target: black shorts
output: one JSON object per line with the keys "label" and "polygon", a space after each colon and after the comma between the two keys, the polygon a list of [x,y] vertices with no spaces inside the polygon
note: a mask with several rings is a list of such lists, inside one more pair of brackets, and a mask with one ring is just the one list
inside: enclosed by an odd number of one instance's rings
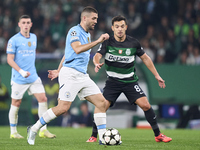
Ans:
{"label": "black shorts", "polygon": [[111,78],[107,78],[109,79],[106,82],[106,84],[103,90],[103,96],[104,96],[106,100],[110,101],[111,103],[110,107],[112,107],[121,93],[124,93],[128,100],[131,105],[134,104],[137,99],[142,97],[146,97],[145,93],[143,91],[140,87],[137,82],[129,83],[125,83],[115,80]]}

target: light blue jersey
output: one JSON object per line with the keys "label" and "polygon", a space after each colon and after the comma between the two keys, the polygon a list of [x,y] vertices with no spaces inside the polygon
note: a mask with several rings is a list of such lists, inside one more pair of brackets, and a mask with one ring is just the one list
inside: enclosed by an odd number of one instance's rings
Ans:
{"label": "light blue jersey", "polygon": [[29,73],[31,74],[30,76],[26,78],[22,77],[20,73],[19,73],[14,69],[12,67],[12,73],[11,80],[19,84],[22,84],[33,83],[38,77],[35,66],[36,48],[37,42],[37,38],[35,34],[31,33],[30,32],[30,37],[28,38],[25,37],[19,32],[9,39],[7,47],[7,54],[13,54],[15,55],[14,60],[15,62],[19,67],[25,71],[31,72]]}
{"label": "light blue jersey", "polygon": [[91,41],[90,33],[85,31],[80,25],[79,23],[77,26],[72,27],[69,31],[67,35],[66,41],[65,52],[65,60],[63,64],[63,66],[73,68],[85,74],[87,73],[87,68],[89,60],[90,54],[91,49],[90,49],[87,51],[83,52],[79,54],[76,54],[74,50],[72,49],[71,44],[72,43],[76,41],[80,41],[82,45],[90,43]]}

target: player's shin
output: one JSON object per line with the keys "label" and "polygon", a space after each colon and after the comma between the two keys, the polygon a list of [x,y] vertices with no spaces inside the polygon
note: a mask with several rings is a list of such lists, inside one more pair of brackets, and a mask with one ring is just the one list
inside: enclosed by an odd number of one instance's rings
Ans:
{"label": "player's shin", "polygon": [[18,115],[19,107],[17,107],[13,105],[10,106],[9,114],[9,118],[10,126],[11,134],[17,133],[17,127],[18,119]]}
{"label": "player's shin", "polygon": [[160,133],[160,131],[157,123],[156,116],[153,109],[152,108],[148,109],[150,110],[144,111],[146,119],[149,123],[151,125],[152,129],[154,132],[155,136],[158,136]]}
{"label": "player's shin", "polygon": [[[38,103],[38,114],[39,118],[41,118],[43,114],[47,111],[48,107],[47,106],[47,102],[40,102],[42,103]],[[45,125],[39,130],[42,131],[46,129],[46,125]]]}
{"label": "player's shin", "polygon": [[102,136],[104,132],[105,134],[106,128],[106,113],[95,113],[94,116],[94,120],[97,127],[99,136],[99,140],[103,141],[102,140]]}
{"label": "player's shin", "polygon": [[42,116],[31,128],[32,131],[37,132],[38,132],[39,129],[43,126],[50,122],[52,120],[56,118],[57,117],[54,113],[51,108],[47,110]]}

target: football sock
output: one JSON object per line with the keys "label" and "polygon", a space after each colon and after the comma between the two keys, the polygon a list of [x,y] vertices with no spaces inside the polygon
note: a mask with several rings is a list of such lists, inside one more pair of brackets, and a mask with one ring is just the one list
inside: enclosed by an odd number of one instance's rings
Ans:
{"label": "football sock", "polygon": [[93,127],[92,132],[92,136],[97,138],[97,136],[98,132],[97,127],[94,121],[93,122]]}
{"label": "football sock", "polygon": [[99,136],[99,140],[103,141],[102,140],[102,136],[104,132],[105,134],[106,128],[106,113],[95,113],[94,116],[94,120],[97,127]]}
{"label": "football sock", "polygon": [[[40,102],[42,103],[38,103],[38,114],[39,118],[41,118],[43,114],[47,111],[47,102]],[[47,125],[45,125],[39,130],[42,131],[44,130],[47,129]]]}
{"label": "football sock", "polygon": [[157,123],[156,116],[153,109],[152,110],[152,106],[149,110],[145,111],[144,111],[146,119],[149,123],[151,125],[152,129],[154,132],[155,136],[158,136],[160,133],[160,131]]}
{"label": "football sock", "polygon": [[54,113],[51,108],[47,110],[42,116],[31,128],[32,131],[37,132],[40,128],[48,123],[52,120],[56,118],[57,117]]}
{"label": "football sock", "polygon": [[17,127],[18,119],[18,115],[19,107],[17,107],[13,105],[11,105],[10,108],[9,112],[9,116],[10,130],[11,134],[13,134],[17,132]]}

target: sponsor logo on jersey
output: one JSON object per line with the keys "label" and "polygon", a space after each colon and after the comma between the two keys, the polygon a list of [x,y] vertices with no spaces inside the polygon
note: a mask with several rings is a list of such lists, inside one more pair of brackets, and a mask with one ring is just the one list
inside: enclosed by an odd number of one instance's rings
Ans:
{"label": "sponsor logo on jersey", "polygon": [[131,54],[131,50],[129,49],[126,50],[126,55],[130,55]]}
{"label": "sponsor logo on jersey", "polygon": [[119,54],[122,54],[123,51],[121,50],[119,50]]}
{"label": "sponsor logo on jersey", "polygon": [[73,37],[72,36],[71,41],[75,40],[79,40],[79,37]]}
{"label": "sponsor logo on jersey", "polygon": [[111,51],[111,53],[115,51],[116,50],[109,50],[110,53]]}
{"label": "sponsor logo on jersey", "polygon": [[129,61],[129,58],[125,58],[116,56],[110,55],[108,59],[114,61]]}
{"label": "sponsor logo on jersey", "polygon": [[70,34],[71,36],[75,36],[77,34],[76,31],[72,31]]}
{"label": "sponsor logo on jersey", "polygon": [[31,42],[28,42],[28,46],[31,47]]}

